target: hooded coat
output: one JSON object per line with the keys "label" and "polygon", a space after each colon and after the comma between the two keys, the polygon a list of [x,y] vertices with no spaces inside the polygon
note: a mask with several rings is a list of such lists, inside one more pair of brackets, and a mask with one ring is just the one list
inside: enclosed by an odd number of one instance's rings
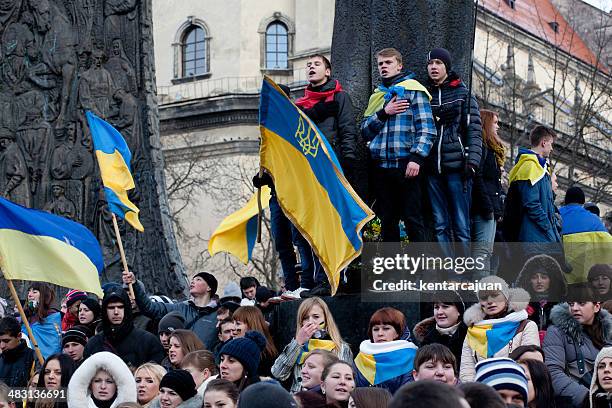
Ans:
{"label": "hooded coat", "polygon": [[612,358],[612,347],[604,347],[597,356],[594,365],[594,371],[589,392],[589,408],[612,408],[612,393],[604,391],[599,385],[598,370],[596,369],[601,361],[606,358]]}
{"label": "hooded coat", "polygon": [[[498,351],[493,357],[508,357],[513,350],[522,345],[535,345],[540,346],[539,336],[537,326],[534,322],[528,320],[523,329],[518,331],[505,347]],[[469,346],[467,336],[463,343],[460,370],[460,378],[461,382],[470,382],[474,381],[475,375],[475,367],[478,362],[487,359],[475,353],[475,351]],[[508,305],[508,312],[520,312],[527,308],[530,298],[528,293],[525,290],[518,288],[508,290],[510,294],[507,301]],[[483,311],[479,303],[476,303],[466,310],[464,316],[464,322],[468,328],[488,318]]]}
{"label": "hooded coat", "polygon": [[[102,332],[96,335],[89,340],[84,351],[84,359],[98,352],[105,351],[109,351],[120,356],[128,366],[137,367],[144,363],[152,361],[160,364],[165,355],[164,349],[158,337],[144,330],[140,329],[134,328],[130,301],[126,291],[120,288],[106,295],[103,300],[102,307]],[[105,311],[109,303],[117,301],[123,302],[124,308],[124,319],[120,325],[112,325],[109,319],[108,315]]]}
{"label": "hooded coat", "polygon": [[127,366],[119,357],[112,353],[106,352],[100,352],[86,359],[74,373],[68,385],[68,396],[67,400],[68,408],[97,408],[91,396],[90,386],[91,382],[98,370],[103,369],[108,372],[115,381],[117,388],[116,397],[110,408],[114,408],[124,402],[137,402],[136,384],[133,375]]}
{"label": "hooded coat", "polygon": [[0,382],[3,382],[10,387],[23,387],[27,386],[30,375],[35,358],[35,352],[27,346],[26,341],[22,339],[19,345],[13,349],[0,353]]}
{"label": "hooded coat", "polygon": [[[551,375],[555,396],[571,400],[574,407],[580,407],[589,392],[588,388],[580,383],[581,376],[578,369],[577,349],[582,353],[586,370],[593,372],[594,363],[599,352],[589,337],[584,331],[581,324],[573,317],[567,303],[562,303],[553,307],[550,316],[553,326],[549,326],[543,347],[547,366]],[[603,327],[605,341],[612,341],[612,315],[602,309],[595,317],[600,320]]]}

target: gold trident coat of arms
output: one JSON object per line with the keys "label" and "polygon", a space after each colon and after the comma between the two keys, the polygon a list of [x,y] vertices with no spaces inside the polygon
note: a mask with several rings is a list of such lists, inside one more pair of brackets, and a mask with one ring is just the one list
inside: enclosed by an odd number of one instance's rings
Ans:
{"label": "gold trident coat of arms", "polygon": [[319,148],[320,142],[316,134],[313,130],[312,127],[308,126],[308,130],[306,134],[306,129],[307,125],[303,120],[302,116],[299,117],[298,126],[295,135],[295,137],[302,150],[305,155],[311,155],[312,157],[316,157]]}

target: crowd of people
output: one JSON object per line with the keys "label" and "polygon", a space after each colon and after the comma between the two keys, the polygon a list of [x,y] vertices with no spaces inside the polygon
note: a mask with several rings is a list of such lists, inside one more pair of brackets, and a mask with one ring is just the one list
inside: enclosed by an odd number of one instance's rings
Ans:
{"label": "crowd of people", "polygon": [[[480,108],[459,76],[452,71],[452,57],[446,49],[434,48],[427,56],[428,81],[424,86],[404,69],[401,53],[388,47],[375,54],[382,83],[371,96],[358,132],[350,97],[331,76],[331,63],[321,54],[307,60],[308,87],[296,103],[328,139],[357,193],[365,195],[357,173],[360,139],[367,142],[375,177],[376,212],[381,221],[383,242],[399,242],[401,221],[410,242],[424,242],[427,235],[424,202],[430,202],[436,242],[477,243],[471,250],[488,261],[475,277],[499,289],[478,291],[475,300],[457,291],[434,292],[420,307],[426,318],[412,326],[415,316],[407,316],[397,308],[385,307],[375,310],[357,343],[346,341],[336,317],[323,296],[330,295],[330,285],[315,252],[283,212],[274,193],[272,176],[264,174],[253,179],[255,186],[271,185],[273,192],[270,204],[273,240],[281,261],[284,283],[282,294],[260,285],[255,276],[226,284],[221,295],[215,275],[200,271],[190,280],[189,300],[181,301],[147,293],[146,286],[127,270],[122,282],[106,283],[102,299],[78,290],[68,291],[57,311],[54,291],[47,283],[33,282],[22,305],[34,338],[29,337],[20,318],[3,300],[0,324],[0,407],[107,408],[144,407],[182,408],[397,407],[507,407],[552,408],[612,407],[612,329],[611,302],[612,264],[591,264],[582,280],[567,282],[568,269],[561,243],[593,232],[604,243],[611,239],[594,205],[586,205],[584,191],[574,186],[565,193],[565,205],[558,210],[554,201],[557,188],[548,161],[556,136],[548,127],[538,126],[531,131],[529,149],[521,148],[509,175],[508,192],[501,186],[507,152],[498,134],[498,114]],[[492,246],[503,218],[503,238],[509,241],[557,244],[558,252],[530,253],[510,280],[495,275]],[[273,299],[300,300],[292,340],[283,345],[272,336],[281,328],[272,326]],[[23,401],[14,391],[30,390]]]}

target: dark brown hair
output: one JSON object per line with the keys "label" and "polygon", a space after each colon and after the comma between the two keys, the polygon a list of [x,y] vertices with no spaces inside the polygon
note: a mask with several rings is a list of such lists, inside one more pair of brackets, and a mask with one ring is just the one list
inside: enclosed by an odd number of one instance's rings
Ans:
{"label": "dark brown hair", "polygon": [[392,397],[391,393],[387,389],[372,387],[357,387],[350,394],[357,408],[386,408]]}
{"label": "dark brown hair", "polygon": [[536,125],[530,133],[529,138],[531,146],[534,147],[538,146],[544,138],[551,137],[555,140],[557,136],[553,129],[543,125]]}
{"label": "dark brown hair", "polygon": [[432,343],[419,348],[416,354],[414,362],[414,368],[417,372],[421,365],[429,361],[435,362],[441,362],[445,364],[452,364],[455,374],[458,374],[456,357],[448,347],[444,345],[436,343]]}
{"label": "dark brown hair", "polygon": [[[40,292],[40,296],[37,309],[33,310],[28,307],[25,308],[25,311],[28,318],[33,317],[35,322],[37,320],[43,322],[46,317],[50,314],[51,307],[55,299],[55,293],[49,285],[43,282],[33,282],[29,287],[28,291],[31,290],[36,290]],[[27,299],[26,302],[27,305]]]}
{"label": "dark brown hair", "polygon": [[332,69],[331,64],[328,58],[321,54],[316,54],[309,57],[308,56],[309,61],[310,59],[319,58],[323,61],[325,68],[331,70]]}
{"label": "dark brown hair", "polygon": [[189,353],[184,357],[181,363],[181,368],[183,368],[190,365],[193,366],[203,373],[205,368],[209,370],[211,375],[217,374],[217,369],[215,363],[215,359],[213,353],[207,350],[198,350]]}
{"label": "dark brown hair", "polygon": [[254,306],[240,306],[233,314],[233,319],[245,323],[248,327],[249,330],[254,330],[260,332],[266,339],[266,346],[263,352],[263,355],[269,358],[276,358],[278,354],[278,351],[275,346],[269,331],[268,325],[260,309]]}
{"label": "dark brown hair", "polygon": [[201,340],[190,330],[181,329],[177,329],[171,333],[170,338],[171,339],[174,337],[178,339],[180,344],[184,359],[190,352],[201,350],[205,350],[205,347]]}
{"label": "dark brown hair", "polygon": [[393,326],[398,334],[398,338],[400,338],[404,332],[406,327],[406,319],[403,313],[395,308],[389,307],[384,307],[374,312],[370,319],[368,330],[368,334],[371,341],[373,342],[372,328],[376,325],[381,325],[385,324]]}
{"label": "dark brown hair", "polygon": [[214,379],[207,384],[206,391],[209,392],[214,392],[212,391],[222,392],[226,395],[235,403],[237,403],[239,395],[239,391],[235,384],[229,380],[221,379]]}

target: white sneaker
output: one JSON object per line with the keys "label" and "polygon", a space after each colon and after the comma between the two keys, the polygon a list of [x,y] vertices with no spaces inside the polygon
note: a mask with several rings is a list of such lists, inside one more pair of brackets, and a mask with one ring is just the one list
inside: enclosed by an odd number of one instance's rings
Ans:
{"label": "white sneaker", "polygon": [[307,291],[308,289],[301,287],[293,291],[287,291],[280,296],[284,299],[290,300],[301,299],[300,295],[303,291]]}

